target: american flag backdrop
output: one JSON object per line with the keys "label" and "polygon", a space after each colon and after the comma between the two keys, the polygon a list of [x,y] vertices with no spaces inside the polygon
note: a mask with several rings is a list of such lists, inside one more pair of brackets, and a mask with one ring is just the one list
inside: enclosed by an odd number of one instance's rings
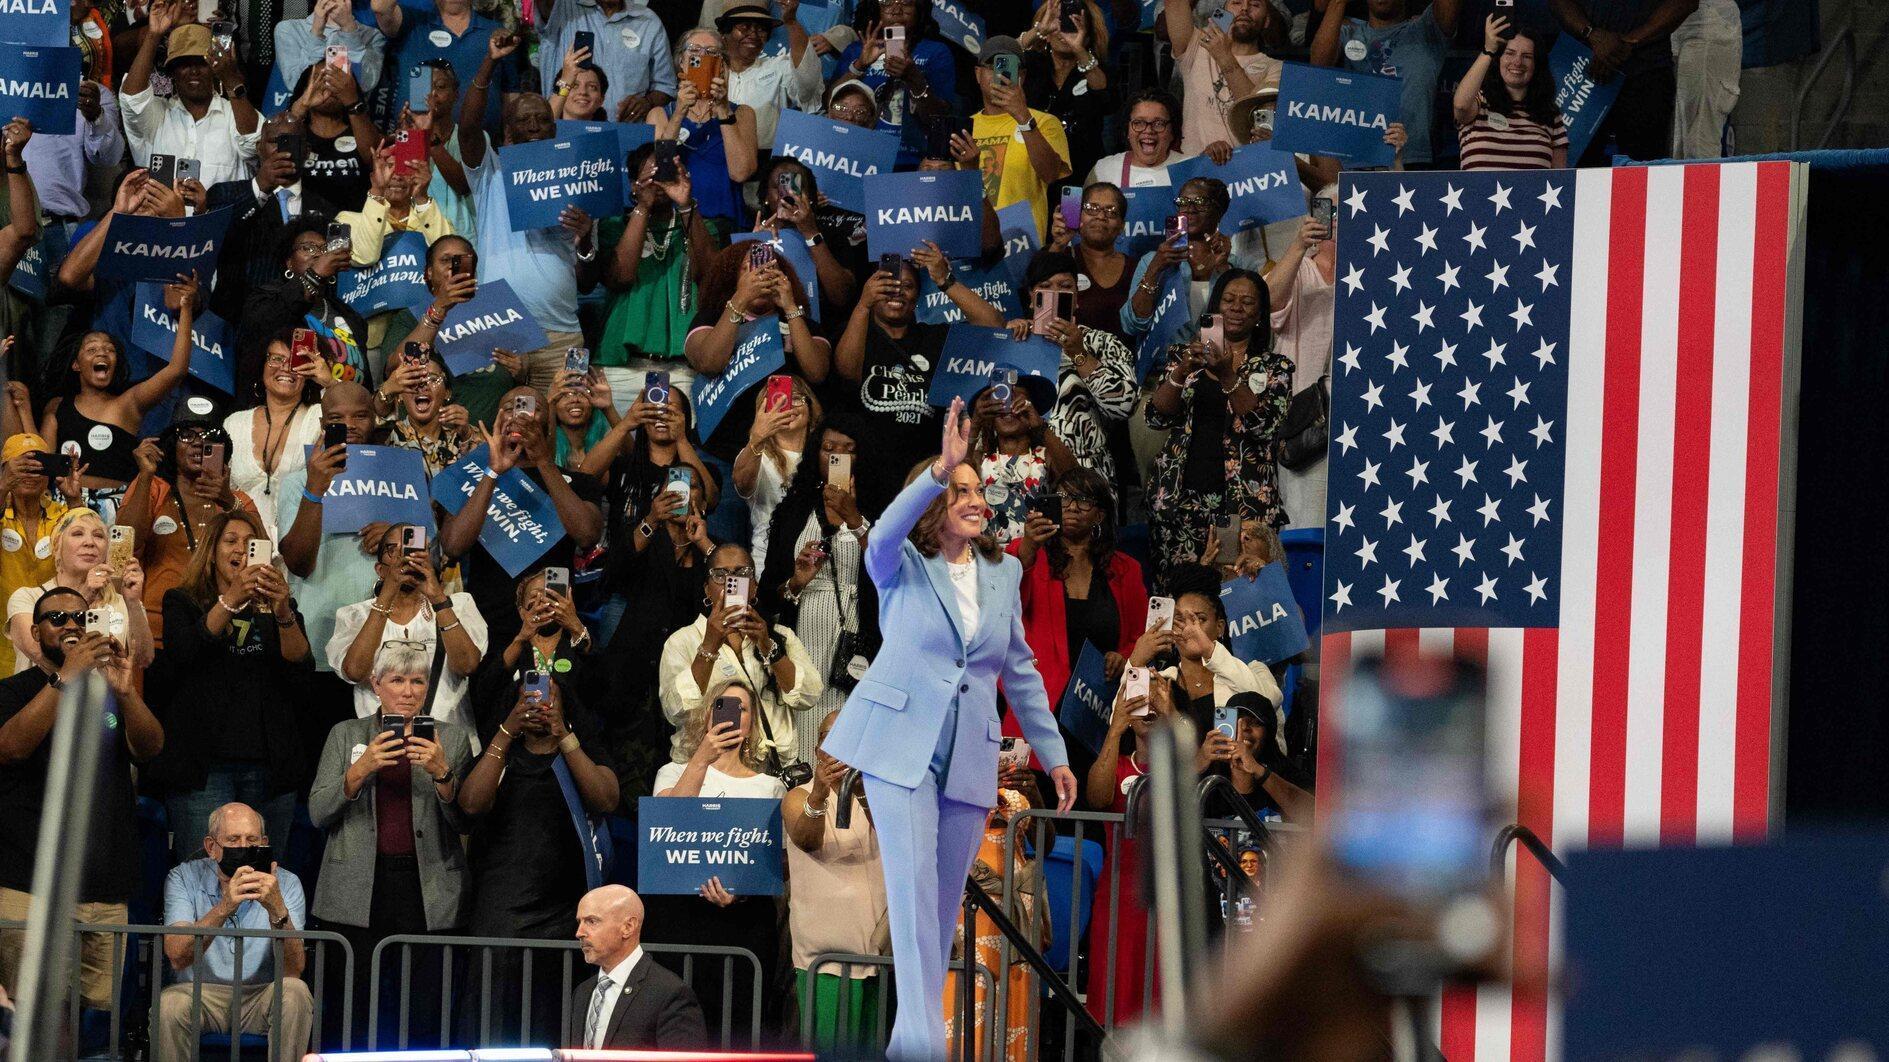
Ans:
{"label": "american flag backdrop", "polygon": [[[1335,734],[1350,659],[1371,653],[1465,653],[1486,660],[1490,674],[1489,773],[1498,790],[1513,793],[1517,818],[1559,852],[1590,846],[1705,843],[1763,834],[1771,818],[1781,694],[1790,468],[1795,396],[1802,171],[1790,162],[1762,162],[1565,171],[1347,174],[1340,188],[1320,733]],[[1449,1062],[1556,1057],[1558,1009],[1549,990],[1501,987],[1447,991],[1440,1003],[1440,1045]],[[1557,942],[1550,880],[1532,859],[1511,856],[1516,982],[1545,986]],[[1329,741],[1320,746],[1317,795],[1322,809],[1344,785],[1342,761]]]}

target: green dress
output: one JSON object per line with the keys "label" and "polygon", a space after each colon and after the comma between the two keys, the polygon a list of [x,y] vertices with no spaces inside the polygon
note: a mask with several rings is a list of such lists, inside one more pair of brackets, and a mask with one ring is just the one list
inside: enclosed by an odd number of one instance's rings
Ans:
{"label": "green dress", "polygon": [[[592,357],[594,365],[624,367],[631,359],[680,360],[683,356],[684,344],[696,310],[697,289],[691,278],[687,238],[685,230],[672,215],[664,227],[647,229],[636,279],[628,288],[611,291],[602,330]],[[600,224],[600,254],[612,257],[627,228],[627,215],[604,219]]]}

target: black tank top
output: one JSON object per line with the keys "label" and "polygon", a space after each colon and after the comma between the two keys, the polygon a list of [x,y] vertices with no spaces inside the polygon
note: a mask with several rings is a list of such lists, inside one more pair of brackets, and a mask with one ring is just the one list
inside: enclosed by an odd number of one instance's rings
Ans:
{"label": "black tank top", "polygon": [[81,448],[80,462],[90,466],[86,473],[90,476],[127,483],[136,477],[138,471],[134,453],[139,443],[137,436],[120,428],[87,417],[77,407],[74,398],[65,398],[57,407],[55,421],[57,433],[56,446],[63,446],[66,441],[76,441]]}

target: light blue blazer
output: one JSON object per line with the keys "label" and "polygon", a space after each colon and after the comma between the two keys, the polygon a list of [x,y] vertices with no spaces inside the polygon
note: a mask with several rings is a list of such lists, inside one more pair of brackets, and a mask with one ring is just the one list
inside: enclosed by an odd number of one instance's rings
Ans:
{"label": "light blue blazer", "polygon": [[994,562],[976,554],[979,627],[966,639],[946,561],[941,557],[926,558],[908,539],[911,528],[942,489],[926,470],[902,490],[871,532],[863,563],[879,592],[883,647],[845,704],[822,748],[832,756],[874,777],[908,788],[918,788],[929,768],[954,697],[959,704],[951,763],[941,790],[953,800],[984,807],[995,807],[1000,726],[995,703],[999,680],[1033,751],[1047,770],[1068,765],[1067,752],[1022,627],[1019,591],[1022,569],[1016,558],[1006,555]]}

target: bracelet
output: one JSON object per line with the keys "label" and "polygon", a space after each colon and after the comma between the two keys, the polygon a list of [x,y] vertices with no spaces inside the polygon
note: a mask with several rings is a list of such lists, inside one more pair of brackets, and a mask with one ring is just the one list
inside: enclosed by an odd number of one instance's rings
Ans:
{"label": "bracelet", "polygon": [[220,595],[217,595],[216,600],[217,604],[223,608],[228,613],[233,614],[237,613],[239,609],[230,605],[224,601]]}
{"label": "bracelet", "polygon": [[437,786],[444,786],[450,784],[453,777],[452,773],[449,769],[444,776],[435,778],[429,775],[430,780]]}
{"label": "bracelet", "polygon": [[1272,777],[1273,773],[1269,765],[1261,765],[1264,772],[1258,780],[1258,784],[1262,786]]}
{"label": "bracelet", "polygon": [[442,602],[428,602],[429,606],[436,612],[451,609],[454,607],[452,600],[448,599]]}
{"label": "bracelet", "polygon": [[374,612],[390,618],[393,611],[391,606],[381,606],[377,604],[370,604],[369,608],[370,612]]}
{"label": "bracelet", "polygon": [[805,308],[796,307],[782,315],[784,320],[791,321],[803,318],[806,314]]}
{"label": "bracelet", "polygon": [[437,328],[443,325],[446,316],[445,312],[440,310],[436,307],[429,307],[424,316],[425,320],[433,325]]}
{"label": "bracelet", "polygon": [[698,649],[695,655],[697,659],[712,662],[718,659],[719,654],[717,650],[711,650],[705,645]]}
{"label": "bracelet", "polygon": [[1097,67],[1099,60],[1092,54],[1087,62],[1079,65],[1075,68],[1077,73],[1085,75]]}
{"label": "bracelet", "polygon": [[498,727],[499,732],[509,739],[513,739],[515,735],[504,727],[503,723],[500,723]]}
{"label": "bracelet", "polygon": [[816,808],[809,803],[803,808],[803,813],[806,817],[815,818],[819,818],[823,817],[827,814],[828,808],[824,806]]}
{"label": "bracelet", "polygon": [[288,619],[285,620],[279,616],[276,617],[277,626],[283,626],[292,627],[296,626],[299,619],[298,613],[291,611]]}
{"label": "bracelet", "polygon": [[318,505],[323,504],[323,498],[310,492],[305,486],[302,490],[303,498],[308,502]]}
{"label": "bracelet", "polygon": [[558,747],[560,752],[568,755],[577,751],[581,745],[577,736],[572,732],[567,732],[559,742]]}
{"label": "bracelet", "polygon": [[453,623],[440,627],[438,632],[441,634],[447,633],[462,626],[461,622],[453,622]]}
{"label": "bracelet", "polygon": [[732,304],[728,308],[728,317],[729,323],[738,325],[748,323],[752,318],[742,311],[737,309]]}
{"label": "bracelet", "polygon": [[952,287],[956,286],[959,282],[955,276],[948,274],[943,282],[936,285],[940,293],[948,292]]}
{"label": "bracelet", "polygon": [[479,89],[481,91],[488,91],[490,88],[490,81],[482,84],[475,79],[472,83],[472,87]]}

